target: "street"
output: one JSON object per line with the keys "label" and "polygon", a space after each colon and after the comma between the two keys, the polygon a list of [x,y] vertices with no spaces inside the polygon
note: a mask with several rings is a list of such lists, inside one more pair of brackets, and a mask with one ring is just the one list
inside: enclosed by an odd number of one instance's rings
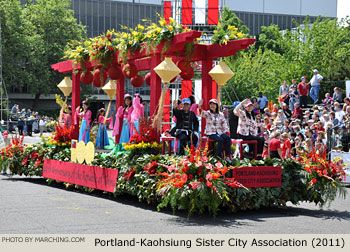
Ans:
{"label": "street", "polygon": [[148,205],[144,203],[139,203],[136,198],[126,196],[115,198],[98,191],[89,194],[74,190],[66,190],[62,184],[48,185],[44,178],[29,178],[17,176],[10,177],[1,175],[0,180],[0,233],[14,234],[18,233],[47,234],[61,233],[106,234],[110,233],[125,234],[130,233],[137,234],[149,234],[206,233],[247,234],[254,233],[291,234],[318,233],[345,234],[350,232],[350,188],[346,189],[348,193],[347,199],[336,199],[330,207],[326,207],[322,210],[312,204],[303,203],[298,206],[290,206],[283,208],[276,207],[232,214],[220,213],[216,219],[208,215],[194,216],[188,219],[185,212],[176,212],[174,216],[170,208],[158,212],[155,205]]}

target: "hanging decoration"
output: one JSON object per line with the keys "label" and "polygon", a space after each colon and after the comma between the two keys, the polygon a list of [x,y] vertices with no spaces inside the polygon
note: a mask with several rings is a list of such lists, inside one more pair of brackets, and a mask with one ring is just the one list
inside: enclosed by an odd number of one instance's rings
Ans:
{"label": "hanging decoration", "polygon": [[136,65],[132,63],[129,63],[125,65],[124,66],[122,71],[125,77],[130,78],[131,78],[137,75],[138,71]]}
{"label": "hanging decoration", "polygon": [[226,64],[224,61],[220,61],[219,64],[214,67],[209,73],[209,74],[217,83],[219,87],[218,86],[218,91],[217,100],[220,107],[221,93],[221,86],[222,86],[230,79],[235,75],[232,71]]}
{"label": "hanging decoration", "polygon": [[102,87],[105,83],[107,79],[107,75],[106,71],[102,70],[101,72],[101,69],[96,69],[93,75],[93,85],[96,87]]}
{"label": "hanging decoration", "polygon": [[61,122],[62,121],[63,111],[67,103],[68,96],[71,94],[72,90],[72,80],[68,77],[64,77],[64,78],[57,86],[62,92],[63,93],[65,97],[65,101],[62,106],[61,111],[60,109],[59,122]]}
{"label": "hanging decoration", "polygon": [[161,129],[161,126],[163,115],[164,104],[165,96],[169,86],[170,81],[180,73],[181,71],[175,64],[170,57],[166,57],[164,61],[162,61],[159,65],[154,68],[154,70],[157,74],[162,80],[164,84],[164,85],[159,102],[158,106],[158,110],[157,113],[153,119],[152,127],[158,130],[158,133]]}
{"label": "hanging decoration", "polygon": [[177,66],[181,71],[180,75],[183,80],[191,80],[194,76],[194,70],[189,61],[181,60],[177,62]]}
{"label": "hanging decoration", "polygon": [[93,76],[91,72],[89,71],[85,71],[87,72],[82,72],[80,76],[80,81],[84,84],[88,85],[92,83],[93,81]]}
{"label": "hanging decoration", "polygon": [[144,82],[144,80],[142,76],[141,75],[137,75],[131,78],[131,83],[134,87],[138,88],[143,86]]}
{"label": "hanging decoration", "polygon": [[110,99],[107,109],[106,113],[105,114],[104,124],[105,126],[106,122],[108,115],[110,111],[111,103],[113,98],[116,94],[116,81],[114,80],[109,80],[109,82],[102,88],[105,93],[107,94]]}
{"label": "hanging decoration", "polygon": [[150,85],[151,83],[151,72],[148,72],[145,76],[145,81],[147,85]]}
{"label": "hanging decoration", "polygon": [[115,65],[111,66],[108,70],[108,76],[113,80],[118,80],[122,78],[123,76],[123,74],[120,66],[118,65]]}

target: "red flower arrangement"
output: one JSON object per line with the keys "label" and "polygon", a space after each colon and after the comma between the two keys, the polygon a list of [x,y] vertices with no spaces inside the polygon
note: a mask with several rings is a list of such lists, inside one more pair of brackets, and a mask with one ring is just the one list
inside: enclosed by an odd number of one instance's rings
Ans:
{"label": "red flower arrangement", "polygon": [[130,170],[129,170],[124,173],[124,180],[130,180],[135,174],[135,169],[134,168]]}
{"label": "red flower arrangement", "polygon": [[144,167],[145,172],[147,172],[149,174],[155,174],[158,167],[158,165],[156,161],[153,161],[149,163]]}
{"label": "red flower arrangement", "polygon": [[150,121],[148,118],[144,117],[139,119],[139,129],[138,131],[134,125],[132,125],[135,133],[130,139],[129,143],[130,143],[134,144],[143,142],[145,143],[157,141],[157,139],[152,133],[153,127],[152,129]]}
{"label": "red flower arrangement", "polygon": [[55,128],[56,128],[56,132],[52,133],[54,134],[54,141],[57,141],[57,143],[66,144],[67,144],[72,140],[73,136],[73,131],[74,127],[73,125],[69,128],[65,127],[67,126],[62,126],[56,125]]}
{"label": "red flower arrangement", "polygon": [[[169,166],[158,164],[159,166],[163,166],[167,168],[168,172],[158,173],[156,174],[165,177],[158,181],[158,193],[164,196],[171,187],[180,188],[185,188],[186,185],[190,189],[195,190],[201,186],[205,186],[211,189],[222,199],[222,196],[217,187],[220,186],[226,185],[233,188],[246,188],[233,178],[225,177],[229,169],[220,162],[208,157],[207,155],[208,151],[208,145],[202,152],[199,146],[197,149],[193,146],[188,150],[189,154],[185,157],[177,164],[175,163]],[[152,163],[147,164],[148,170]]]}
{"label": "red flower arrangement", "polygon": [[342,178],[345,174],[343,167],[345,165],[339,162],[335,163],[333,161],[327,160],[327,153],[325,152],[311,151],[309,154],[305,152],[300,152],[298,160],[303,165],[303,169],[309,174],[308,179],[309,177],[309,189],[317,183],[322,181],[323,177],[324,178],[332,182],[341,182]]}

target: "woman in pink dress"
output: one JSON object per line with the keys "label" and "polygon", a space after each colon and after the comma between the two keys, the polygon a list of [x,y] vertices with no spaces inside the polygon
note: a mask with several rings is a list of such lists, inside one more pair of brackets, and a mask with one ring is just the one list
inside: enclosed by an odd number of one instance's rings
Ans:
{"label": "woman in pink dress", "polygon": [[[132,125],[134,125],[137,130],[138,132],[139,130],[139,119],[143,117],[144,117],[144,106],[142,103],[142,99],[140,96],[140,94],[136,93],[134,96],[133,102],[132,105],[133,109],[131,113],[131,121]],[[135,131],[134,133],[134,127],[131,126],[130,129],[130,137],[136,133]]]}

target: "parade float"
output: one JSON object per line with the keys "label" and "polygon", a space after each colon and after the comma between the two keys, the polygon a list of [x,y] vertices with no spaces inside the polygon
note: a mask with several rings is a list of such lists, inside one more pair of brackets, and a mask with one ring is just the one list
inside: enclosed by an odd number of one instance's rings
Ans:
{"label": "parade float", "polygon": [[[71,75],[71,86],[63,84],[59,87],[67,98],[72,92],[72,106],[73,116],[80,103],[80,82],[104,88],[111,101],[116,94],[116,107],[122,106],[124,99],[125,78],[131,78],[132,85],[139,86],[144,78],[137,72],[150,71],[145,78],[150,84],[150,116],[140,121],[139,130],[124,147],[123,151],[104,153],[95,151],[93,143],[77,142],[79,127],[75,126],[68,128],[58,125],[52,138],[33,145],[22,145],[23,138],[14,138],[9,146],[1,150],[1,169],[7,168],[14,174],[29,176],[43,176],[50,183],[54,181],[63,183],[68,187],[73,187],[87,191],[100,190],[110,193],[117,197],[122,194],[128,194],[143,202],[157,205],[158,210],[169,205],[173,210],[186,210],[189,215],[206,212],[215,216],[220,211],[237,211],[277,205],[285,206],[287,202],[295,204],[305,201],[322,205],[333,200],[339,193],[344,196],[344,190],[341,186],[344,165],[340,162],[334,163],[326,159],[326,153],[299,153],[299,160],[288,159],[283,161],[267,159],[260,161],[244,159],[228,161],[219,159],[210,154],[208,140],[201,137],[198,147],[187,148],[186,156],[162,155],[161,151],[163,143],[160,138],[160,129],[165,111],[164,105],[167,100],[169,83],[180,73],[181,78],[189,80],[193,77],[193,62],[200,62],[201,69],[203,109],[208,109],[208,102],[214,95],[212,86],[215,78],[220,88],[233,74],[223,62],[215,67],[212,60],[235,55],[240,50],[248,48],[256,40],[247,38],[234,27],[216,32],[220,37],[215,44],[200,44],[198,40],[202,32],[191,31],[172,20],[160,19],[159,24],[152,24],[148,27],[138,26],[125,32],[110,31],[96,38],[70,45],[66,53],[68,60],[52,65],[53,70]],[[108,77],[117,82],[105,84]],[[202,118],[202,133],[206,121]]]}

